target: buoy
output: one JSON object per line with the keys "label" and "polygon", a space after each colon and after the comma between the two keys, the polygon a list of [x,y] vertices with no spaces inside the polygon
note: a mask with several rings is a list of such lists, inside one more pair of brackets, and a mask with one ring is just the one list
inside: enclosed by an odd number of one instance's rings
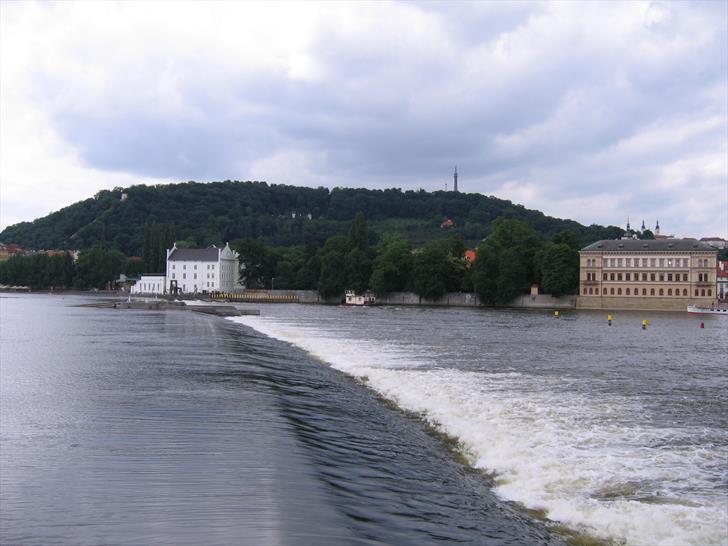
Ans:
{"label": "buoy", "polygon": [[642,320],[642,329],[645,330],[646,330],[648,325],[649,325],[649,321],[647,319],[643,319],[645,320]]}
{"label": "buoy", "polygon": [[703,329],[704,327],[704,322],[701,322],[700,324],[700,328]]}
{"label": "buoy", "polygon": [[608,316],[608,325],[611,326],[612,324],[612,322],[613,318],[611,314],[609,315]]}
{"label": "buoy", "polygon": [[554,311],[554,317],[559,318],[560,316],[560,312],[558,311]]}

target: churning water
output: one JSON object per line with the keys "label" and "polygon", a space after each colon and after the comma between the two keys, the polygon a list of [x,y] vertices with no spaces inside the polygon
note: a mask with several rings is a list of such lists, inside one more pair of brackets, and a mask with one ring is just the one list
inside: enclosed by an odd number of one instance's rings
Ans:
{"label": "churning water", "polygon": [[[726,350],[728,325],[723,317],[693,317],[676,313],[620,313],[608,327],[605,313],[572,312],[558,319],[545,312],[412,308],[353,308],[289,306],[265,306],[261,316],[230,319],[302,349],[336,369],[364,381],[373,390],[457,440],[470,465],[493,475],[495,493],[501,498],[541,512],[548,520],[605,540],[636,545],[728,544],[728,384]],[[647,331],[640,327],[643,318],[651,319]]]}

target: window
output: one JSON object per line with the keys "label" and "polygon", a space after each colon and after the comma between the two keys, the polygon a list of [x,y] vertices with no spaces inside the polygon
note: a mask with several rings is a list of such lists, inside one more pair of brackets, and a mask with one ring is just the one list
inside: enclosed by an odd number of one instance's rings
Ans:
{"label": "window", "polygon": [[659,280],[660,282],[664,282],[665,278],[665,275],[661,273],[659,275]]}
{"label": "window", "polygon": [[647,281],[647,273],[642,273],[642,281]]}
{"label": "window", "polygon": [[197,273],[194,273],[193,276],[194,279],[197,279]]}
{"label": "window", "polygon": [[196,264],[193,266],[195,271],[196,269],[197,271],[197,264]]}
{"label": "window", "polygon": [[667,266],[670,268],[674,267],[673,266],[673,260],[672,258],[668,258],[667,261]]}
{"label": "window", "polygon": [[647,290],[648,289],[644,288],[642,290],[642,295],[645,296],[647,295]]}
{"label": "window", "polygon": [[617,293],[618,295],[622,295],[622,291],[621,287],[617,289]]}
{"label": "window", "polygon": [[614,292],[614,287],[613,287],[611,288],[610,289],[610,295],[614,295],[615,291]]}
{"label": "window", "polygon": [[653,296],[655,295],[655,290],[656,289],[652,288],[650,290],[650,295]]}
{"label": "window", "polygon": [[615,280],[615,273],[610,273],[610,280],[613,280],[611,281]]}
{"label": "window", "polygon": [[587,289],[585,286],[583,289],[583,294],[586,295],[587,293]]}
{"label": "window", "polygon": [[707,295],[710,296],[712,296],[712,290],[710,289],[707,290]]}
{"label": "window", "polygon": [[603,274],[603,280],[605,280],[605,282],[608,278],[608,274],[606,272],[604,273]]}
{"label": "window", "polygon": [[617,280],[621,281],[622,279],[622,273],[618,273],[617,276]]}
{"label": "window", "polygon": [[701,296],[705,296],[705,289],[701,289]]}
{"label": "window", "polygon": [[651,267],[655,267],[656,265],[656,259],[654,258],[650,258],[650,265]]}
{"label": "window", "polygon": [[697,289],[695,289],[695,295],[696,297],[699,296],[699,290]]}
{"label": "window", "polygon": [[689,267],[689,262],[688,258],[683,258],[682,263],[684,268],[685,267]]}
{"label": "window", "polygon": [[206,267],[207,270],[211,269],[210,268],[210,264],[207,264]]}
{"label": "window", "polygon": [[213,263],[211,266],[212,271],[213,270],[215,269],[215,265]]}
{"label": "window", "polygon": [[664,267],[665,261],[665,259],[664,258],[660,258],[659,261],[659,265],[660,267]]}
{"label": "window", "polygon": [[174,265],[173,263],[171,268],[174,270],[175,268],[175,263]]}
{"label": "window", "polygon": [[628,297],[630,294],[630,288],[629,287],[627,288],[626,289],[625,293]]}
{"label": "window", "polygon": [[186,279],[186,273],[183,273],[183,279]]}
{"label": "window", "polygon": [[603,295],[606,295],[607,293],[607,288],[605,288],[607,287],[603,288]]}
{"label": "window", "polygon": [[186,264],[183,264],[183,270],[186,270]]}
{"label": "window", "polygon": [[667,276],[668,283],[669,281],[670,283],[673,279],[673,277],[672,273],[668,273]]}
{"label": "window", "polygon": [[593,290],[594,289],[590,288],[588,290],[589,295],[592,295],[593,294]]}
{"label": "window", "polygon": [[670,288],[668,288],[667,294],[668,296],[672,296],[672,289]]}
{"label": "window", "polygon": [[625,274],[625,280],[628,281],[630,280],[630,273],[628,272],[626,273]]}
{"label": "window", "polygon": [[623,259],[622,258],[618,258],[617,261],[617,265],[620,267],[622,267],[623,263]]}
{"label": "window", "polygon": [[687,289],[683,289],[683,296],[687,296],[688,294],[688,293]]}
{"label": "window", "polygon": [[655,281],[656,279],[655,273],[650,273],[650,281]]}
{"label": "window", "polygon": [[176,274],[172,273],[171,278],[174,279],[175,279],[175,275]]}
{"label": "window", "polygon": [[662,296],[664,295],[664,290],[665,289],[661,288],[659,290],[659,295]]}
{"label": "window", "polygon": [[638,267],[639,265],[639,260],[638,258],[634,258],[633,261],[633,265],[634,267]]}
{"label": "window", "polygon": [[642,267],[647,267],[648,263],[648,259],[646,258],[642,258]]}
{"label": "window", "polygon": [[686,282],[688,281],[688,275],[689,274],[685,273],[683,275],[683,281]]}

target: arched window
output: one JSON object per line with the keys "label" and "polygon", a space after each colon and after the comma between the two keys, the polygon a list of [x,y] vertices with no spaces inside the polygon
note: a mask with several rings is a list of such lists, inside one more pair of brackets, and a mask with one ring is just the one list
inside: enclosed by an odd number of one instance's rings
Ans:
{"label": "arched window", "polygon": [[588,291],[589,295],[592,295],[593,293],[593,289],[591,288],[590,287]]}
{"label": "arched window", "polygon": [[583,289],[583,294],[586,295],[587,293],[587,289],[585,286]]}
{"label": "arched window", "polygon": [[642,290],[642,295],[645,296],[647,295],[647,290],[648,289],[644,288]]}
{"label": "arched window", "polygon": [[687,289],[683,289],[683,296],[687,296],[688,295],[688,291]]}
{"label": "arched window", "polygon": [[610,289],[610,295],[614,295],[615,292],[613,287],[611,288]]}
{"label": "arched window", "polygon": [[626,288],[626,292],[625,293],[626,295],[630,295],[630,288],[628,288],[630,287]]}
{"label": "arched window", "polygon": [[696,297],[699,296],[699,290],[697,289],[695,289],[695,295]]}
{"label": "arched window", "polygon": [[712,296],[712,290],[710,289],[708,289],[707,294],[708,296]]}
{"label": "arched window", "polygon": [[655,295],[655,290],[656,289],[652,288],[650,290],[650,295],[653,296]]}
{"label": "arched window", "polygon": [[670,296],[672,296],[672,289],[670,288],[669,287],[667,295]]}
{"label": "arched window", "polygon": [[607,288],[605,288],[607,287],[603,288],[603,295],[606,295],[607,293]]}
{"label": "arched window", "polygon": [[701,289],[701,296],[705,296],[705,289]]}
{"label": "arched window", "polygon": [[622,295],[622,291],[621,287],[617,289],[617,293],[618,295]]}
{"label": "arched window", "polygon": [[659,295],[662,296],[664,295],[664,290],[665,289],[661,288],[659,290]]}

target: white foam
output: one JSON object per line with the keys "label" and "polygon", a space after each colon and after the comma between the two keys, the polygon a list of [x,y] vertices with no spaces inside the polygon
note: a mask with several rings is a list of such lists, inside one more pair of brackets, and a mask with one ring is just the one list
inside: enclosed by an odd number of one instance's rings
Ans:
{"label": "white foam", "polygon": [[714,490],[716,461],[723,461],[723,472],[728,455],[726,445],[709,448],[677,442],[664,442],[665,438],[680,439],[690,431],[658,429],[640,421],[641,407],[625,398],[596,399],[565,390],[558,380],[512,373],[485,373],[437,368],[437,353],[364,339],[344,339],[320,324],[305,327],[295,322],[263,317],[235,317],[230,320],[245,324],[265,334],[293,344],[342,371],[366,380],[371,387],[404,409],[422,414],[429,422],[460,441],[474,466],[496,474],[495,492],[504,499],[519,502],[529,508],[544,510],[548,518],[582,531],[635,545],[716,544],[726,545],[726,496]]}

